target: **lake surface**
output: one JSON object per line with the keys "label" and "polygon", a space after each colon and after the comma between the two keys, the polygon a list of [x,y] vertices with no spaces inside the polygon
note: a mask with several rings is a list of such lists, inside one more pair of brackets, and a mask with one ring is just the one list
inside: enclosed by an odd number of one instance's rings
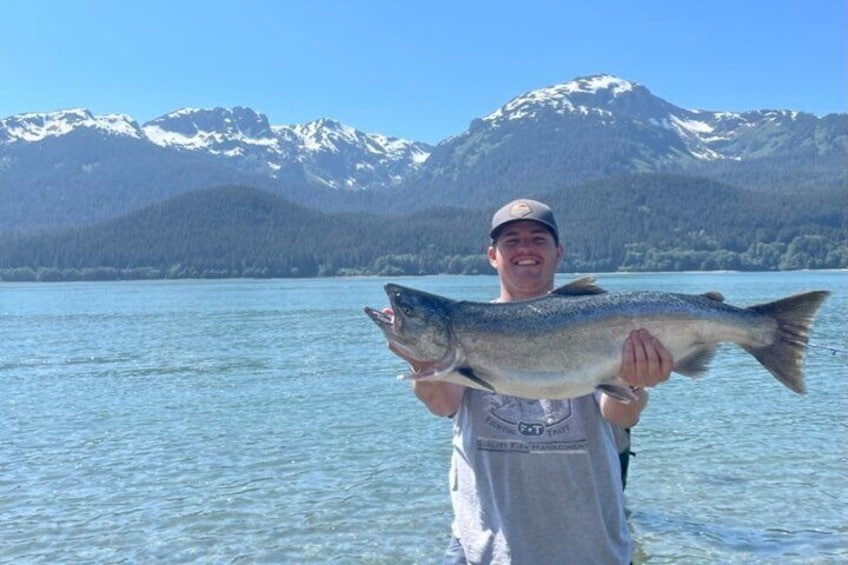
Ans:
{"label": "lake surface", "polygon": [[[447,488],[451,421],[431,416],[396,376],[405,369],[361,308],[387,304],[381,287],[388,278],[0,284],[0,563],[152,562],[279,563],[439,563],[446,544],[451,516]],[[677,375],[655,391],[634,436],[634,457],[627,491],[630,525],[637,542],[637,563],[848,563],[848,353],[811,348],[806,367],[809,394],[800,397],[783,388],[751,357],[730,345],[722,347],[708,376],[696,381]],[[719,289],[731,305],[748,305],[813,288],[835,292],[819,313],[811,342],[845,350],[848,307],[848,273],[840,272],[599,275],[599,283],[612,290],[655,289],[695,293]],[[495,276],[390,279],[456,298],[488,300],[497,293]]]}

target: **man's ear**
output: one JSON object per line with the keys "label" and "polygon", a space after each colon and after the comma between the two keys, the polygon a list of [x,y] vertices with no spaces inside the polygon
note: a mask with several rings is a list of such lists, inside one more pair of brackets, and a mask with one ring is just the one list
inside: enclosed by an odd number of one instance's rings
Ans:
{"label": "man's ear", "polygon": [[497,270],[497,263],[496,250],[494,246],[489,246],[487,250],[487,257],[489,262],[491,266]]}

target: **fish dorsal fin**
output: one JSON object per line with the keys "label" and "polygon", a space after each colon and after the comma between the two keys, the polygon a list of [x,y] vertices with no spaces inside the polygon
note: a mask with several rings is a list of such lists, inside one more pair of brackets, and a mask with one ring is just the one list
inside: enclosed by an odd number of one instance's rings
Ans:
{"label": "fish dorsal fin", "polygon": [[566,296],[573,296],[594,295],[606,293],[606,290],[596,285],[594,277],[581,277],[570,282],[551,291],[551,294]]}
{"label": "fish dorsal fin", "polygon": [[724,302],[725,298],[724,298],[723,294],[717,291],[709,291],[701,295],[713,301]]}

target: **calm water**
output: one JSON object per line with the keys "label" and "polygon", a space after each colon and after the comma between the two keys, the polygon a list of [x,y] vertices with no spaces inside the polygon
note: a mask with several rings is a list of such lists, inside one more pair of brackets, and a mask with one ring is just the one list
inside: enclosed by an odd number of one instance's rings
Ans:
{"label": "calm water", "polygon": [[[0,563],[134,562],[297,563],[438,563],[446,543],[451,515],[447,493],[450,422],[432,417],[395,376],[405,368],[389,351],[361,307],[385,305],[381,279],[241,280],[0,285]],[[627,492],[630,521],[637,543],[637,563],[843,563],[848,559],[848,354],[811,350],[807,363],[809,394],[800,398],[782,387],[750,357],[727,345],[717,356],[710,375],[697,381],[678,376],[655,391],[634,437],[635,457]],[[659,289],[697,293],[716,288],[733,304],[746,305],[817,287],[835,291],[818,316],[812,343],[846,348],[848,273],[606,275],[598,278],[608,289]],[[496,293],[495,277],[436,277],[405,280],[406,284],[454,297],[487,300]]]}

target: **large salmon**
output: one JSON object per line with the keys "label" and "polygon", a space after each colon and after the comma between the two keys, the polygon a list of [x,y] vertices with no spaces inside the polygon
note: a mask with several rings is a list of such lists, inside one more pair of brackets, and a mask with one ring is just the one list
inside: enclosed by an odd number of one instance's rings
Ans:
{"label": "large salmon", "polygon": [[812,317],[830,292],[813,291],[742,309],[726,304],[717,292],[695,295],[649,291],[608,293],[596,286],[591,278],[581,278],[536,299],[504,303],[459,301],[394,284],[385,285],[393,315],[370,308],[364,309],[398,351],[426,366],[402,378],[446,381],[518,397],[556,399],[581,396],[600,389],[623,401],[634,398],[626,383],[616,378],[621,362],[623,343],[632,330],[644,328],[652,333],[674,357],[674,371],[693,377],[705,372],[719,342],[734,342],[752,355],[782,383],[797,394],[806,392],[802,369]]}

